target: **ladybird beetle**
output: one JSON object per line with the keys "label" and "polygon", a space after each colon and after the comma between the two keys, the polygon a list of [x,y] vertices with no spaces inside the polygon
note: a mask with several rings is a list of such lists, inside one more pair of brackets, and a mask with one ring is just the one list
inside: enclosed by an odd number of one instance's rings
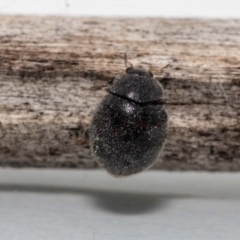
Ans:
{"label": "ladybird beetle", "polygon": [[164,107],[164,94],[163,89],[159,82],[153,78],[153,74],[141,67],[132,67],[127,68],[125,74],[115,78],[111,88],[107,90],[108,94],[103,99],[96,109],[91,124],[89,133],[90,137],[90,144],[92,152],[99,165],[110,173],[116,176],[128,176],[142,171],[149,168],[157,158],[163,148],[167,133],[167,127],[168,117]]}

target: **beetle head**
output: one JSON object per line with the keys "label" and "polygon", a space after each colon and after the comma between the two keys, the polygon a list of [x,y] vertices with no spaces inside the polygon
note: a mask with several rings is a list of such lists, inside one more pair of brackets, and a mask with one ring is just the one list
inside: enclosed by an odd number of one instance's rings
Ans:
{"label": "beetle head", "polygon": [[129,67],[126,69],[126,73],[129,74],[135,74],[141,76],[146,76],[153,77],[153,74],[149,71],[146,70],[142,67]]}

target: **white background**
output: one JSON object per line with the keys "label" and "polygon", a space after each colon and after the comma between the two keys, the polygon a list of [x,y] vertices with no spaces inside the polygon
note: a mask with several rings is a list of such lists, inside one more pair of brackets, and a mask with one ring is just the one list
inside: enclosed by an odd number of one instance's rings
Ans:
{"label": "white background", "polygon": [[[7,240],[97,240],[189,240],[214,240],[240,240],[240,173],[184,173],[154,172],[150,171],[127,178],[117,179],[100,170],[91,171],[77,170],[16,170],[2,169],[0,173],[0,240]],[[127,0],[59,0],[0,0],[0,14],[55,15],[95,16],[162,17],[240,18],[240,0],[234,0],[146,0],[131,1]]]}
{"label": "white background", "polygon": [[121,240],[239,240],[240,232],[240,193],[239,189],[240,173],[175,173],[155,171],[149,171],[130,177],[120,178],[114,178],[103,171],[71,170],[9,170],[5,169],[0,171],[0,240]]}
{"label": "white background", "polygon": [[20,14],[57,15],[100,16],[139,16],[143,17],[150,16],[173,17],[190,17],[225,18],[240,18],[240,0],[0,0],[0,13],[9,14]]}

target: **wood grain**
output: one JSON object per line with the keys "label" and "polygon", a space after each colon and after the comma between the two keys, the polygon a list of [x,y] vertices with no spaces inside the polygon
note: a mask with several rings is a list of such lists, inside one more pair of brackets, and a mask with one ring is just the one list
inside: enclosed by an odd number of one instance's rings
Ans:
{"label": "wood grain", "polygon": [[[84,137],[84,133],[88,128],[95,108],[105,94],[104,87],[110,86],[115,76],[124,73],[125,69],[123,55],[127,52],[130,63],[137,64],[144,62],[150,63],[152,72],[165,88],[167,102],[166,106],[169,116],[169,132],[167,142],[161,157],[154,165],[154,169],[183,170],[240,171],[240,20],[159,19],[155,18],[140,19],[112,18],[31,17],[13,16],[0,16],[0,165],[18,167],[57,167],[94,168],[98,167],[91,156],[88,142]],[[159,69],[169,63],[172,65],[161,73]]]}

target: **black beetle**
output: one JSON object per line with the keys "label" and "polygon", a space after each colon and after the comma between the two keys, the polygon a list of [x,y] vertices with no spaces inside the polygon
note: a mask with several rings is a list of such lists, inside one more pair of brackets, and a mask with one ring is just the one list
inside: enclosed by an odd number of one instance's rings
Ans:
{"label": "black beetle", "polygon": [[126,69],[126,74],[116,78],[115,79],[112,86],[97,108],[93,117],[89,133],[90,135],[90,143],[92,151],[98,163],[111,174],[118,176],[125,176],[134,174],[150,167],[158,156],[162,149],[167,135],[167,125],[168,117],[164,107],[164,96],[163,89],[159,82],[153,78],[153,74],[141,67],[130,67]]}

